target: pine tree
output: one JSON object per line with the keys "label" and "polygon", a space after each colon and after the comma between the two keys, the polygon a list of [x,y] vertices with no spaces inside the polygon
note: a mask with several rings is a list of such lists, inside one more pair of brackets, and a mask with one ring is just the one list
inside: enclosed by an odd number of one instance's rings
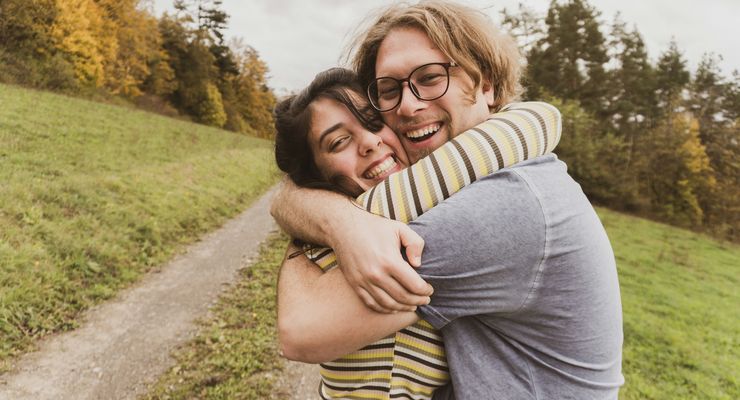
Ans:
{"label": "pine tree", "polygon": [[604,111],[613,124],[616,132],[626,136],[632,142],[632,136],[639,134],[649,127],[655,114],[655,77],[653,69],[649,61],[643,40],[636,28],[628,30],[617,14],[613,23],[609,45],[613,52],[612,58],[616,63],[615,68],[608,72],[609,78],[607,84],[608,100]]}
{"label": "pine tree", "polygon": [[[669,45],[668,49],[660,55],[655,70],[655,94],[658,117],[681,110],[680,96],[690,81],[690,74],[687,69],[686,62],[678,48],[676,42],[672,40]],[[675,105],[677,109],[672,108],[671,105]]]}
{"label": "pine tree", "polygon": [[604,66],[608,59],[605,47],[605,38],[601,32],[598,20],[599,12],[583,0],[570,0],[561,4],[555,1],[551,3],[545,22],[547,29],[546,36],[534,46],[528,57],[528,66],[527,79],[530,85],[539,86],[532,93],[546,92],[563,99],[578,100],[589,112],[599,112],[604,102],[605,91],[604,84],[606,77]]}

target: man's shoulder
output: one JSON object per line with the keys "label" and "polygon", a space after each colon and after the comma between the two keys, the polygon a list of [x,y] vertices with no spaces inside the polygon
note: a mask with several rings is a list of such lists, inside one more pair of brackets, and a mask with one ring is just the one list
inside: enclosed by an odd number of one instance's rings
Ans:
{"label": "man's shoulder", "polygon": [[[590,208],[590,204],[581,187],[568,173],[567,165],[554,154],[548,154],[515,165],[492,174],[485,178],[481,182],[495,187],[502,182],[509,182],[513,185],[519,185],[526,186],[529,194],[535,198],[542,204],[544,209],[549,209],[560,206],[570,206],[577,203]],[[504,199],[509,198],[504,194]]]}
{"label": "man's shoulder", "polygon": [[540,197],[543,190],[549,190],[549,186],[553,186],[553,182],[559,182],[566,181],[574,183],[567,172],[567,166],[553,154],[548,154],[528,160],[495,172],[472,183],[459,192],[465,194],[459,197],[458,201],[470,201],[476,198],[486,198],[488,202],[511,202],[524,197],[536,199]]}
{"label": "man's shoulder", "polygon": [[563,174],[567,175],[567,167],[565,163],[558,158],[556,154],[551,153],[528,160],[523,161],[504,169],[495,172],[487,177],[492,177],[498,174],[525,171],[538,171],[538,174]]}
{"label": "man's shoulder", "polygon": [[[413,228],[426,225],[434,229],[444,226],[449,228],[452,232],[466,232],[487,227],[510,225],[514,224],[523,230],[544,229],[544,220],[542,216],[541,203],[536,192],[532,190],[532,186],[528,182],[527,169],[537,168],[538,163],[527,162],[528,166],[520,166],[503,169],[472,183],[410,223]],[[551,163],[557,159],[543,159],[538,162]]]}

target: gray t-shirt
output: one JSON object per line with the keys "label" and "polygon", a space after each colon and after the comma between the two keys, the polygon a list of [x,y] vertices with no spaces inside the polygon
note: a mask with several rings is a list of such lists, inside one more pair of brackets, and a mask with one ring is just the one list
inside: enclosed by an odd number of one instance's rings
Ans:
{"label": "gray t-shirt", "polygon": [[418,314],[442,331],[452,378],[452,387],[437,391],[434,398],[481,399],[616,399],[624,379],[621,373],[622,333],[622,311],[615,261],[608,238],[593,208],[578,185],[567,173],[567,167],[553,155],[547,155],[500,171],[469,186],[412,222],[410,226],[424,238],[425,246],[420,273],[434,288],[431,305],[419,307]]}

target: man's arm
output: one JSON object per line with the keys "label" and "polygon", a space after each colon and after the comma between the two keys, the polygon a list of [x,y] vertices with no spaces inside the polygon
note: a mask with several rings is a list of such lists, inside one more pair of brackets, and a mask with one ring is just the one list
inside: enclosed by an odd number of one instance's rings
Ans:
{"label": "man's arm", "polygon": [[[416,322],[419,318],[415,313],[410,311],[388,314],[378,313],[366,307],[353,291],[340,270],[335,268],[325,274],[304,256],[300,255],[291,259],[286,258],[281,268],[278,285],[278,329],[281,352],[286,358],[303,362],[316,363],[331,361],[374,342]],[[285,255],[295,252],[298,248],[290,244]]]}
{"label": "man's arm", "polygon": [[270,212],[280,227],[291,237],[298,238],[310,243],[330,247],[333,229],[336,219],[334,214],[324,212],[324,208],[335,209],[345,212],[350,211],[349,215],[343,215],[343,218],[354,217],[348,207],[351,199],[341,194],[325,190],[299,188],[287,175],[281,183],[280,188],[272,202]]}
{"label": "man's arm", "polygon": [[[427,303],[432,287],[422,280],[411,266],[419,266],[424,241],[405,224],[373,215],[361,209],[347,197],[329,191],[300,188],[286,178],[272,204],[271,213],[281,227],[290,235],[312,243],[321,244],[334,249],[339,266],[349,266],[343,269],[347,280],[351,282],[356,294],[370,307],[378,312],[407,311],[418,305]],[[401,248],[406,248],[407,262],[402,258]]]}
{"label": "man's arm", "polygon": [[[419,162],[408,169],[392,175],[386,181],[384,190],[370,190],[357,199],[368,211],[406,222],[413,219],[467,184],[468,180],[457,178],[465,176],[472,180],[528,158],[533,158],[552,150],[560,139],[561,119],[558,110],[545,103],[531,102],[511,105],[503,112],[492,115],[488,120],[447,143],[427,158],[434,156],[446,159],[457,173],[448,175],[453,178],[448,180],[438,174],[430,173],[431,164]],[[306,190],[300,197],[288,190],[293,196],[286,201],[274,203],[273,212],[291,209],[304,211],[291,218],[275,217],[284,224],[293,221],[293,227],[309,226],[305,221],[319,221],[320,227],[313,225],[313,232],[321,232],[321,228],[328,228],[321,233],[312,235],[289,229],[291,233],[322,243],[322,237],[337,239],[337,244],[326,243],[333,248],[350,284],[367,305],[379,311],[387,308],[404,309],[397,303],[420,304],[408,300],[408,291],[421,295],[421,281],[410,272],[406,264],[400,261],[396,250],[401,245],[408,246],[409,242],[403,240],[404,235],[412,238],[413,234],[383,220],[382,224],[366,215],[358,214],[356,219],[347,214],[345,218],[335,213],[339,210],[354,211],[340,204],[332,205],[326,196],[323,200],[311,199],[314,205],[307,207],[302,198],[310,196]],[[419,190],[415,176],[436,176],[439,181],[428,183],[441,190],[442,198],[436,189]],[[428,193],[428,196],[414,196],[413,202],[403,190],[392,190],[416,186],[418,193]],[[381,239],[366,247],[356,245],[365,241],[363,236]],[[417,250],[412,250],[408,257],[412,265],[418,266]],[[395,260],[385,261],[384,256],[391,255]],[[377,228],[367,229],[374,224],[380,224]],[[476,160],[477,166],[471,165],[470,160]],[[460,153],[460,157],[450,157],[454,153]],[[395,236],[402,239],[387,241]],[[467,160],[463,166],[458,160]],[[472,156],[464,153],[472,150]]]}

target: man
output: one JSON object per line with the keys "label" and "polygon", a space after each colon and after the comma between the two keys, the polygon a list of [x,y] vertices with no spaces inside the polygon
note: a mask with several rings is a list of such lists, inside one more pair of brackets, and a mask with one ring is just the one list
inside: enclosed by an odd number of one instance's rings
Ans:
{"label": "man", "polygon": [[[390,240],[387,248],[372,247],[369,253],[387,254],[391,280],[383,280],[384,271],[370,284],[352,286],[347,269],[321,273],[303,257],[284,261],[279,284],[279,322],[282,347],[288,357],[313,362],[333,359],[403,328],[422,317],[443,333],[456,399],[500,398],[505,399],[615,398],[623,379],[621,373],[621,305],[613,255],[603,227],[577,184],[567,174],[563,163],[548,155],[492,175],[473,184],[408,225],[423,237],[425,248],[418,278],[410,267],[397,260],[398,241]],[[371,102],[382,111],[385,122],[398,133],[413,162],[478,122],[509,100],[518,77],[516,55],[505,50],[509,43],[495,32],[478,12],[449,3],[426,2],[418,5],[390,7],[370,29],[356,56],[357,73],[368,82]],[[293,189],[281,195],[283,200],[302,196],[305,206],[297,210],[307,232],[290,231],[311,240],[328,233],[327,241],[339,255],[341,265],[365,258],[366,245],[377,242],[383,235],[351,228],[369,223],[375,228],[383,221],[342,209],[347,200]],[[418,87],[424,80],[413,73],[428,64],[446,64],[450,75],[448,91],[438,98],[425,97]],[[422,243],[402,226],[391,224],[391,237],[414,249],[411,262]],[[359,297],[376,309],[413,308],[413,304],[426,303],[426,281],[435,289],[430,304],[421,304],[415,312],[378,313],[366,307]],[[435,398],[453,397],[452,391],[435,393]],[[283,206],[273,207],[280,221]],[[310,205],[317,198],[324,206]],[[374,240],[361,240],[363,232]]]}

